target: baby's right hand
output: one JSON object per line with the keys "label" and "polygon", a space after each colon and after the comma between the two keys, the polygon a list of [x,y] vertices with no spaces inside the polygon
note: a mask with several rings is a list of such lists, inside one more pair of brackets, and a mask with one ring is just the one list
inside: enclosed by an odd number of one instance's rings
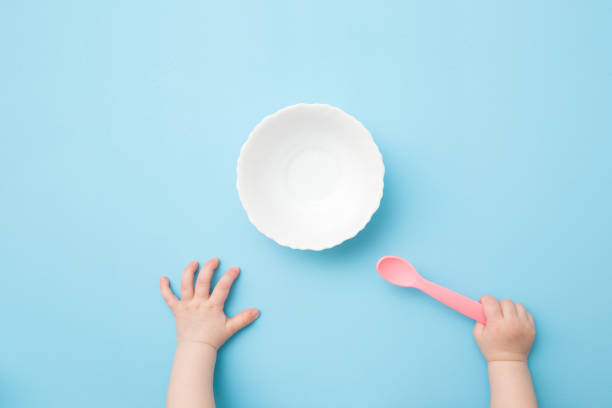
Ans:
{"label": "baby's right hand", "polygon": [[499,302],[493,296],[485,295],[480,300],[483,305],[487,322],[486,325],[477,322],[474,328],[474,337],[483,355],[489,363],[496,361],[517,361],[526,362],[535,336],[535,326],[533,317],[526,310],[522,304],[505,299]]}

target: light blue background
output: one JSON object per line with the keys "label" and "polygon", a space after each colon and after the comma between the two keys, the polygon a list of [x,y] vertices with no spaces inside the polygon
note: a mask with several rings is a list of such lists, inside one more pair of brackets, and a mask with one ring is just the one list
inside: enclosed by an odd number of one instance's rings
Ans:
{"label": "light blue background", "polygon": [[[185,263],[219,255],[224,269],[236,263],[244,269],[227,308],[229,314],[254,305],[262,310],[260,321],[230,341],[219,355],[215,388],[219,407],[435,407],[486,406],[488,398],[487,368],[472,338],[472,322],[414,290],[395,288],[378,278],[374,265],[385,253],[405,256],[428,278],[475,298],[487,293],[523,302],[536,318],[538,335],[530,362],[541,407],[600,407],[612,400],[610,299],[612,251],[612,3],[605,1],[491,2],[487,1],[369,2],[289,2],[3,1],[0,10],[0,192],[0,269],[2,276],[0,355],[0,407],[163,407],[175,342],[173,319],[158,293],[159,276],[168,275],[176,286]],[[387,170],[382,205],[364,232],[339,247],[319,253],[294,251],[274,244],[250,226],[235,191],[235,166],[240,147],[259,120],[278,109],[302,101],[334,104],[360,119],[380,146]]]}

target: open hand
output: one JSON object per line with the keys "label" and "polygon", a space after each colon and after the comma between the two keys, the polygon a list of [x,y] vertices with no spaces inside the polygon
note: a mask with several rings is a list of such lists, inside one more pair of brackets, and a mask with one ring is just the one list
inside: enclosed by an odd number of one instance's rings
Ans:
{"label": "open hand", "polygon": [[212,258],[203,265],[194,286],[194,277],[198,267],[198,263],[193,261],[184,269],[181,281],[181,301],[176,297],[170,288],[168,277],[162,277],[160,281],[160,289],[163,297],[175,316],[178,343],[189,342],[201,343],[212,347],[215,351],[225,343],[236,332],[252,323],[259,315],[259,311],[253,308],[245,310],[230,318],[224,314],[224,305],[233,283],[240,273],[239,267],[233,267],[228,270],[215,286],[214,290],[210,294],[211,279],[214,271],[219,265],[219,258]]}

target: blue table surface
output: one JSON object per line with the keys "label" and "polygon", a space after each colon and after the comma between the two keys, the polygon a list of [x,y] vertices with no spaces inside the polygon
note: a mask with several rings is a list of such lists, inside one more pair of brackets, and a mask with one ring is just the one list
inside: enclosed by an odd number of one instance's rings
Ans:
{"label": "blue table surface", "polygon": [[[377,258],[388,253],[406,257],[428,278],[474,298],[486,293],[523,302],[535,317],[538,331],[530,362],[541,407],[603,407],[612,400],[610,295],[612,254],[612,4],[608,1],[409,1],[308,1],[295,2],[111,1],[4,1],[0,6],[0,252],[2,327],[0,338],[0,407],[162,407],[175,346],[174,319],[158,293],[159,277],[167,274],[175,286],[187,261],[219,256],[224,269],[236,263],[244,270],[226,307],[230,315],[250,306],[261,308],[261,319],[227,343],[219,355],[215,385],[218,407],[430,407],[487,406],[489,396],[486,366],[472,337],[473,322],[414,290],[394,287],[381,280],[374,269]],[[261,118],[283,107],[300,102],[332,103],[358,118],[371,131],[386,164],[384,199],[369,225],[357,237],[333,249],[319,252],[289,250],[264,237],[249,223],[235,190],[235,166],[241,145]]]}

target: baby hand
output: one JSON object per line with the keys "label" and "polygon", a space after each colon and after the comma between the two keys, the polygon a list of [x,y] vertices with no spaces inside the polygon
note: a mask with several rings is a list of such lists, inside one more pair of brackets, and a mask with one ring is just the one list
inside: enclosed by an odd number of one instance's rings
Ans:
{"label": "baby hand", "polygon": [[526,362],[535,336],[535,326],[533,317],[522,304],[505,299],[499,302],[492,296],[486,295],[481,298],[487,322],[486,325],[477,322],[474,328],[474,337],[483,355],[489,363],[496,361],[515,361]]}
{"label": "baby hand", "polygon": [[199,264],[193,260],[184,270],[181,282],[181,301],[170,290],[168,278],[162,277],[160,281],[160,289],[163,297],[175,316],[178,343],[189,342],[201,343],[212,347],[215,351],[220,347],[235,333],[253,322],[259,315],[259,311],[253,308],[245,310],[230,318],[224,314],[224,304],[234,281],[238,276],[240,271],[238,267],[233,267],[229,269],[216,285],[212,293],[210,293],[211,277],[220,263],[216,257],[203,264],[194,287],[194,276]]}

